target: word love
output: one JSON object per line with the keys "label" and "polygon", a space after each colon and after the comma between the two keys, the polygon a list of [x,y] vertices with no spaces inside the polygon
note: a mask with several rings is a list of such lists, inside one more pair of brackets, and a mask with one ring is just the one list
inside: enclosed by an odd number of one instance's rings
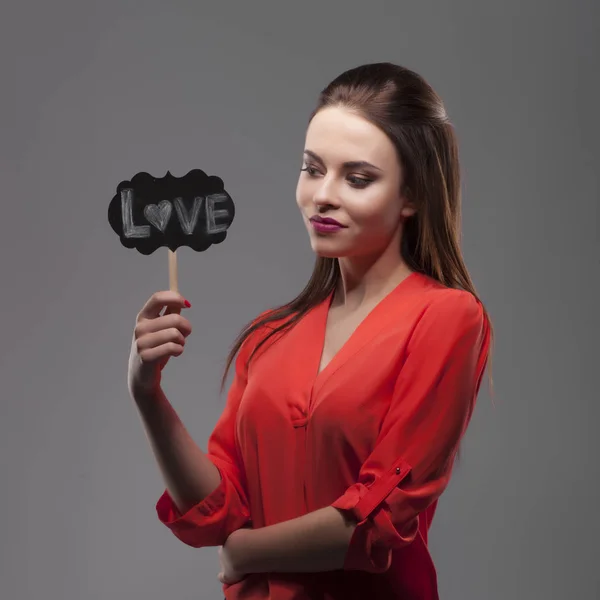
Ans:
{"label": "word love", "polygon": [[[219,205],[227,202],[229,198],[227,194],[221,193],[194,197],[191,209],[187,209],[181,197],[175,198],[172,202],[164,199],[157,204],[149,204],[144,207],[143,214],[149,225],[135,224],[133,214],[134,193],[132,188],[121,189],[121,210],[123,226],[123,234],[125,238],[149,238],[151,234],[151,226],[164,233],[171,219],[174,208],[182,232],[186,235],[193,235],[196,229],[201,212],[204,211],[205,234],[215,234],[228,230],[230,213],[226,208],[218,208]],[[222,220],[228,221],[225,223],[219,222]]]}

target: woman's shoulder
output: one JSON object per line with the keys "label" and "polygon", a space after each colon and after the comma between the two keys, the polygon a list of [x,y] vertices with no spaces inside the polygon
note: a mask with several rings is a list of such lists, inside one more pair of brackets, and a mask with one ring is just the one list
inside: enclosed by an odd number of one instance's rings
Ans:
{"label": "woman's shoulder", "polygon": [[255,332],[258,336],[267,334],[272,331],[273,331],[286,322],[291,317],[289,316],[281,315],[281,309],[270,308],[259,313],[251,322],[251,326],[256,326]]}
{"label": "woman's shoulder", "polygon": [[419,273],[420,283],[418,290],[429,303],[439,305],[465,305],[482,304],[474,294],[467,290],[457,287],[450,287],[427,275]]}
{"label": "woman's shoulder", "polygon": [[483,320],[485,312],[481,300],[470,291],[455,287],[449,287],[428,276],[424,276],[421,288],[423,309],[422,316],[428,320],[460,322],[464,323]]}
{"label": "woman's shoulder", "polygon": [[288,317],[277,316],[278,310],[271,308],[261,312],[247,324],[247,329],[249,332],[242,345],[242,350],[249,354],[260,344],[268,338],[282,325],[290,318]]}

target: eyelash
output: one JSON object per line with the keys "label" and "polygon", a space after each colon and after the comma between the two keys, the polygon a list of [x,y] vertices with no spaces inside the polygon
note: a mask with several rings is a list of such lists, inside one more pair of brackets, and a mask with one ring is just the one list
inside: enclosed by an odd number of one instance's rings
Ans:
{"label": "eyelash", "polygon": [[[353,181],[350,182],[351,186],[359,189],[363,189],[367,187],[371,182],[372,184],[373,179],[357,177],[355,176],[349,176],[348,179]],[[308,165],[301,169],[301,171],[306,172],[311,177],[315,176],[311,171],[316,169],[312,166]]]}

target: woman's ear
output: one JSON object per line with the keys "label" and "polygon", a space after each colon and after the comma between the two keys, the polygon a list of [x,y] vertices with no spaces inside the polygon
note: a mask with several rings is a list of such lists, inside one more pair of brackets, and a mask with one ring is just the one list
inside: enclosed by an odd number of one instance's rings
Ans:
{"label": "woman's ear", "polygon": [[417,212],[417,208],[411,199],[411,193],[409,187],[404,187],[400,199],[402,206],[401,213],[402,217],[407,218],[411,217]]}
{"label": "woman's ear", "polygon": [[410,204],[407,204],[403,206],[401,213],[404,218],[408,218],[413,216],[415,215],[417,211],[416,207],[415,207]]}

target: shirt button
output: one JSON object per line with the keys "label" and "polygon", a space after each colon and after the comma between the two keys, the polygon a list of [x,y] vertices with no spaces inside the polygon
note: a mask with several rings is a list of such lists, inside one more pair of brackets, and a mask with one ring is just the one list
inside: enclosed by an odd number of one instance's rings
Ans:
{"label": "shirt button", "polygon": [[400,474],[401,470],[399,467],[395,467],[397,468],[395,470],[396,474]]}

